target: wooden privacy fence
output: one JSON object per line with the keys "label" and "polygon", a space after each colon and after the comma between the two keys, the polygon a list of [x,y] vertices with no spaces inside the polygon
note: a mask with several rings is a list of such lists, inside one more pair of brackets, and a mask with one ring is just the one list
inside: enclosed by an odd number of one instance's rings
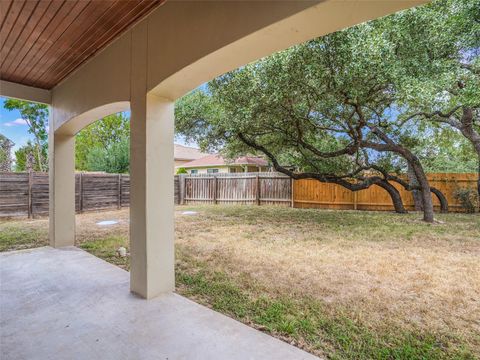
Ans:
{"label": "wooden privacy fence", "polygon": [[[30,173],[0,173],[0,216],[25,216],[32,217],[36,215],[48,215],[49,203],[49,178],[47,173],[42,173],[32,172]],[[120,208],[125,206],[129,206],[129,176],[120,174],[77,173],[75,179],[75,208],[77,212],[114,208]]]}
{"label": "wooden privacy fence", "polygon": [[[305,180],[293,181],[284,175],[273,173],[242,173],[238,174],[179,175],[175,177],[175,204],[238,204],[291,206],[301,208],[316,208],[393,211],[391,200],[386,191],[376,185],[358,192],[352,192],[338,185],[321,183],[315,180]],[[0,217],[48,215],[49,192],[48,173],[0,173]],[[129,207],[130,198],[130,175],[87,173],[77,173],[75,184],[76,212],[114,208]],[[477,174],[428,174],[430,184],[441,190],[448,200],[450,211],[464,211],[454,196],[455,189],[466,188],[476,189]],[[393,183],[400,193],[407,210],[414,210],[413,195],[397,184]],[[433,196],[435,208],[439,211],[439,201]]]}
{"label": "wooden privacy fence", "polygon": [[[47,173],[12,173],[0,172],[0,217],[17,216],[25,216],[32,217],[36,215],[48,215],[49,203],[49,181]],[[130,202],[130,175],[118,174],[88,173],[77,173],[75,180],[75,207],[77,212],[115,208],[128,207]],[[178,190],[178,177],[175,177],[175,202],[179,203]]]}
{"label": "wooden privacy fence", "polygon": [[[392,211],[394,208],[390,197],[386,191],[376,185],[362,191],[354,192],[348,190],[338,185],[321,183],[312,179],[294,181],[293,198],[294,196],[294,207],[305,208],[343,209],[362,210]],[[465,211],[454,195],[455,191],[459,188],[467,188],[476,189],[477,174],[429,173],[427,176],[431,185],[437,188],[444,194],[448,201],[449,207],[449,211],[456,212],[461,212]],[[397,183],[392,182],[399,192],[402,198],[404,205],[407,210],[414,210],[414,200],[411,192],[407,191]],[[440,203],[436,197],[432,196],[434,204],[435,210],[440,211]]]}
{"label": "wooden privacy fence", "polygon": [[179,179],[180,185],[181,203],[190,204],[240,204],[263,205],[278,205],[291,206],[292,200],[292,180],[288,177],[274,173],[243,173],[233,174],[225,173],[227,174],[203,175],[191,175],[187,176],[181,175]]}

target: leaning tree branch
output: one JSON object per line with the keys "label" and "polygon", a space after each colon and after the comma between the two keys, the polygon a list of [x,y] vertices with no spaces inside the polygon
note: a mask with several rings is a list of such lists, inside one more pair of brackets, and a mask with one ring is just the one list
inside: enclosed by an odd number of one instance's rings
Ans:
{"label": "leaning tree branch", "polygon": [[325,174],[309,172],[297,173],[285,167],[281,166],[275,156],[264,146],[257,143],[253,140],[248,138],[242,133],[238,133],[239,139],[247,145],[254,149],[263,153],[267,156],[274,166],[275,170],[288,176],[296,180],[305,179],[314,179],[321,182],[337,184],[351,191],[358,191],[367,189],[373,185],[377,185],[385,189],[391,196],[396,212],[402,213],[406,212],[399,192],[384,178],[378,176],[364,177],[357,177],[359,181],[352,183],[344,178],[330,174]]}
{"label": "leaning tree branch", "polygon": [[[376,165],[371,165],[372,169],[381,172],[384,177],[387,180],[393,181],[401,185],[406,191],[422,190],[419,185],[414,186],[397,176],[390,174],[380,167]],[[430,186],[431,192],[436,196],[440,203],[441,213],[449,213],[448,201],[442,192],[438,189],[434,187]]]}
{"label": "leaning tree branch", "polygon": [[430,112],[418,112],[411,115],[406,118],[400,122],[400,126],[402,126],[409,121],[417,117],[422,117],[425,119],[436,122],[446,123],[458,128],[458,126],[461,126],[460,122],[451,117],[463,106],[457,106],[447,112],[438,111]]}

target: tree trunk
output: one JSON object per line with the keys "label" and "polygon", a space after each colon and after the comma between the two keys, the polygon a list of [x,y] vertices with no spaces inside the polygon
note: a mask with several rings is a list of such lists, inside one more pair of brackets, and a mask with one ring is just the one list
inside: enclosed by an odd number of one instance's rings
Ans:
{"label": "tree trunk", "polygon": [[39,171],[42,172],[44,171],[43,164],[43,158],[41,152],[41,146],[39,141],[37,139],[36,142],[37,158]]}
{"label": "tree trunk", "polygon": [[[435,194],[438,199],[440,203],[442,213],[448,213],[448,201],[444,195],[441,191],[434,187],[431,187],[431,192]],[[393,181],[394,181],[403,187],[405,190],[409,191],[418,190],[416,189],[412,189],[411,185],[407,182],[402,179],[392,175],[388,175],[388,180]],[[420,188],[419,185],[418,188]]]}
{"label": "tree trunk", "polygon": [[424,215],[423,220],[430,223],[434,222],[434,216],[433,203],[431,195],[431,189],[427,177],[417,157],[413,156],[411,160],[411,164],[414,171],[420,187],[421,187],[421,192],[423,207],[423,211]]}
{"label": "tree trunk", "polygon": [[477,184],[477,198],[478,210],[480,213],[480,152],[478,155],[478,167]]}
{"label": "tree trunk", "polygon": [[396,213],[403,213],[401,214],[407,213],[407,212],[403,204],[401,196],[398,190],[392,185],[387,181],[386,180],[378,183],[376,184],[381,187],[387,191],[391,198]]}
{"label": "tree trunk", "polygon": [[434,187],[431,187],[431,192],[435,194],[440,203],[440,208],[441,213],[449,213],[448,202],[446,198],[442,192]]}
{"label": "tree trunk", "polygon": [[[415,211],[423,211],[423,202],[421,192],[420,190],[413,189],[415,190],[412,190],[412,194],[414,202],[414,207]],[[415,172],[412,166],[408,163],[407,175],[408,177],[409,185],[413,188],[418,187],[419,183],[416,177]]]}
{"label": "tree trunk", "polygon": [[422,166],[417,157],[408,149],[396,143],[385,133],[377,127],[373,126],[369,126],[371,130],[378,138],[382,140],[383,144],[368,142],[364,142],[360,145],[364,147],[373,149],[379,151],[393,152],[398,154],[403,157],[412,168],[421,189],[424,216],[423,220],[427,222],[434,222],[434,216],[433,205],[430,186]]}
{"label": "tree trunk", "polygon": [[478,158],[477,192],[478,206],[480,212],[480,134],[474,127],[474,110],[470,107],[462,107],[462,116],[460,120],[460,124],[456,123],[450,124],[460,130],[463,135],[471,142],[474,148]]}

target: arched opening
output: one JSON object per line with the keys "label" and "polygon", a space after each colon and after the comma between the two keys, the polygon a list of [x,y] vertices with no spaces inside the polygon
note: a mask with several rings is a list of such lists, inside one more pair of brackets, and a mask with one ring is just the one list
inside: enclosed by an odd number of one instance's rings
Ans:
{"label": "arched opening", "polygon": [[[82,183],[82,175],[76,175],[75,162],[75,135],[84,128],[103,117],[117,113],[120,111],[128,111],[129,102],[118,102],[101,106],[74,117],[64,123],[55,130],[53,125],[50,128],[49,141],[49,175],[50,179],[49,206],[50,215],[49,220],[49,230],[50,244],[55,247],[62,246],[69,246],[75,244],[75,214],[77,210],[83,210]],[[55,211],[61,207],[61,212]]]}
{"label": "arched opening", "polygon": [[108,259],[124,269],[129,270],[129,259],[127,255],[129,251],[129,187],[130,121],[128,112],[121,112],[106,116],[86,126],[75,135],[75,186],[76,218],[75,245],[97,256]]}
{"label": "arched opening", "polygon": [[75,135],[84,128],[92,123],[105,117],[111,115],[116,114],[122,112],[126,112],[130,110],[130,105],[128,101],[121,101],[107,104],[95,108],[85,112],[70,119],[61,124],[54,130],[55,134],[60,135]]}

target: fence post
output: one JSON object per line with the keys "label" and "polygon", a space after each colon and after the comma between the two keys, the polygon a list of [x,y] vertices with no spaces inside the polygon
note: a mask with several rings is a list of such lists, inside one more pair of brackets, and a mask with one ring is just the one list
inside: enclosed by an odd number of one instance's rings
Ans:
{"label": "fence post", "polygon": [[30,170],[28,173],[28,214],[28,218],[32,218],[33,217],[32,194],[32,188],[33,176],[33,172]]}
{"label": "fence post", "polygon": [[359,192],[355,191],[353,193],[353,202],[354,210],[357,210],[358,197],[358,193]]}
{"label": "fence post", "polygon": [[294,195],[294,179],[290,177],[291,194],[291,203],[290,205],[293,209],[294,207],[294,200],[295,202]]}
{"label": "fence post", "polygon": [[122,175],[120,174],[118,174],[118,185],[117,190],[118,188],[117,195],[118,193],[117,209],[121,209],[121,181]]}
{"label": "fence post", "polygon": [[186,175],[184,174],[180,174],[179,177],[179,197],[180,197],[179,201],[180,205],[184,205],[185,203],[185,189]]}
{"label": "fence post", "polygon": [[260,178],[258,173],[256,176],[256,201],[257,205],[260,205]]}
{"label": "fence post", "polygon": [[80,172],[79,177],[79,213],[82,213],[83,211],[83,174],[84,173]]}
{"label": "fence post", "polygon": [[214,175],[213,180],[214,178],[214,204],[217,204],[217,176]]}

